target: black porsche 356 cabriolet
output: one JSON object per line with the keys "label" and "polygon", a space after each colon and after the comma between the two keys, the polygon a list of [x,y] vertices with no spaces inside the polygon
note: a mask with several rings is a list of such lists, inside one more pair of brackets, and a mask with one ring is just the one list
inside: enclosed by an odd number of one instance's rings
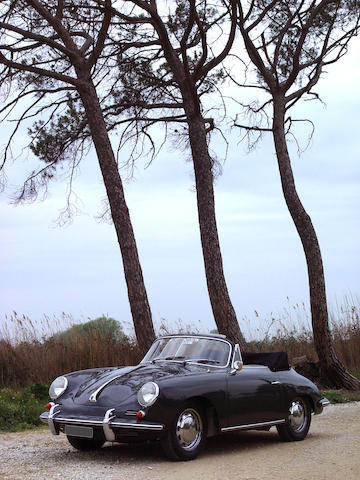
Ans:
{"label": "black porsche 356 cabriolet", "polygon": [[282,352],[262,354],[248,353],[241,354],[239,347],[223,336],[205,335],[169,335],[157,339],[138,366],[99,368],[69,373],[54,380],[49,391],[51,401],[48,406],[49,411],[43,413],[40,417],[43,422],[48,424],[53,434],[65,433],[71,445],[80,450],[89,450],[101,447],[106,441],[126,443],[137,441],[159,440],[167,457],[176,460],[189,460],[195,458],[204,446],[207,437],[228,432],[253,429],[268,430],[275,425],[282,441],[304,440],[309,429],[312,413],[319,414],[328,403],[313,383],[290,368],[286,353]]}

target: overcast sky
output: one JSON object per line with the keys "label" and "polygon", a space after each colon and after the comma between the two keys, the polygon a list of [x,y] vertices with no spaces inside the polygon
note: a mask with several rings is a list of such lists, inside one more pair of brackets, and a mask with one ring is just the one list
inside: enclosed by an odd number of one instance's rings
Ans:
{"label": "overcast sky", "polygon": [[[131,325],[131,319],[119,250],[113,226],[97,222],[95,217],[100,210],[104,192],[95,156],[92,151],[83,162],[75,183],[75,190],[81,200],[83,214],[75,217],[71,225],[57,228],[55,221],[65,202],[65,184],[59,182],[51,186],[47,200],[26,206],[13,207],[4,193],[0,198],[0,321],[14,310],[35,320],[44,315],[71,314],[76,322],[106,314]],[[252,154],[247,153],[245,144],[239,144],[238,132],[228,132],[229,150],[222,174],[216,181],[216,209],[225,273],[231,297],[242,328],[247,334],[249,322],[257,326],[256,310],[262,318],[281,312],[290,305],[303,302],[308,306],[308,288],[305,259],[300,242],[283,200],[271,137],[266,137]],[[299,157],[293,144],[292,160],[299,193],[312,219],[318,234],[325,267],[329,303],[333,305],[351,293],[355,298],[359,293],[360,198],[359,125],[360,98],[359,93],[360,49],[353,49],[320,83],[317,89],[326,103],[326,107],[318,102],[304,102],[297,113],[299,118],[311,118],[316,127],[311,146]],[[199,236],[192,167],[183,151],[168,148],[163,150],[147,170],[139,163],[134,179],[125,185],[127,201],[130,209],[154,321],[158,325],[163,317],[172,327],[179,319],[183,325],[192,324],[203,332],[215,327],[207,293]],[[9,184],[8,193],[19,180],[28,162],[25,154],[22,159],[8,164],[7,173]],[[304,146],[310,129],[304,125],[297,133]],[[27,142],[24,131],[16,138],[16,149]],[[0,136],[3,144],[8,134],[7,127],[2,126]],[[223,154],[223,145],[214,142],[213,148]]]}

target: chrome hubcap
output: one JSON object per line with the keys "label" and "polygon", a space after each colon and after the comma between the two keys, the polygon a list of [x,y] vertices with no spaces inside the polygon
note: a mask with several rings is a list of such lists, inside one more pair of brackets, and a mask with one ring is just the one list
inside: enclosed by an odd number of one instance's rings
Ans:
{"label": "chrome hubcap", "polygon": [[176,436],[180,445],[183,449],[190,450],[196,448],[199,444],[201,440],[202,434],[202,421],[200,416],[196,410],[190,409],[185,409],[180,415],[177,422],[176,427]]}
{"label": "chrome hubcap", "polygon": [[291,406],[289,410],[290,414],[289,416],[290,424],[294,431],[301,431],[304,427],[306,423],[306,415],[305,408],[303,404],[300,400],[296,400],[294,401],[293,401]]}

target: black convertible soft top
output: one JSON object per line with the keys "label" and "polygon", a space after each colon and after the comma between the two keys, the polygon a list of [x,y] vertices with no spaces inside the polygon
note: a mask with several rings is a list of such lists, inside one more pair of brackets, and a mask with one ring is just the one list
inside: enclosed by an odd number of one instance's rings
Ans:
{"label": "black convertible soft top", "polygon": [[288,360],[288,356],[286,352],[279,351],[281,352],[256,353],[246,352],[242,352],[242,357],[244,365],[249,365],[253,364],[262,365],[268,366],[272,371],[276,371],[289,370],[290,366]]}

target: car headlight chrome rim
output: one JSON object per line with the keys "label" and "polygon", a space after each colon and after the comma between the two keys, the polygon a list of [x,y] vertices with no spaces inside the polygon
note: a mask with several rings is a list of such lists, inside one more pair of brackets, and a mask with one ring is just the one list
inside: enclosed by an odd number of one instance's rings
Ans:
{"label": "car headlight chrome rim", "polygon": [[55,379],[52,383],[49,389],[49,395],[52,400],[54,400],[61,396],[66,390],[68,385],[68,381],[66,377],[62,376],[60,376]]}
{"label": "car headlight chrome rim", "polygon": [[159,386],[154,382],[147,382],[147,383],[143,385],[139,391],[137,396],[139,404],[144,407],[146,407],[150,406],[154,404],[159,394]]}

